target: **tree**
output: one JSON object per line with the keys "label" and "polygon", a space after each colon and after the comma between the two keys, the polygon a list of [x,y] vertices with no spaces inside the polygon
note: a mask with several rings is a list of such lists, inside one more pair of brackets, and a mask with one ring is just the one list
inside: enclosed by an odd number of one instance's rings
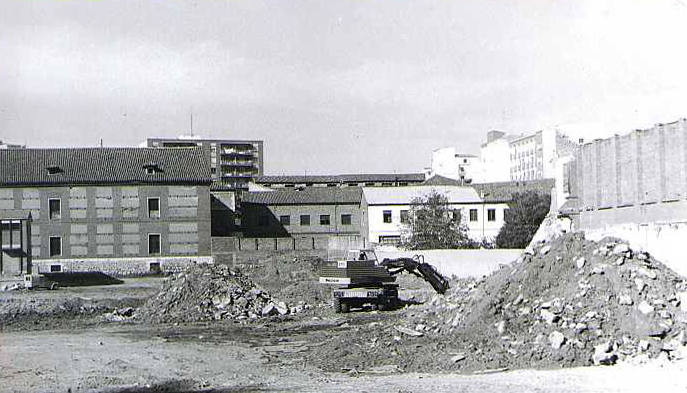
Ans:
{"label": "tree", "polygon": [[515,193],[512,197],[513,201],[505,216],[505,222],[495,240],[497,248],[525,248],[531,240],[549,211],[551,202],[550,195],[539,193],[532,191],[528,191],[520,193]]}
{"label": "tree", "polygon": [[451,209],[446,196],[434,190],[423,197],[416,198],[411,201],[407,222],[402,231],[402,245],[407,248],[415,250],[422,249],[444,249],[465,247],[471,243],[467,235],[467,227],[461,223],[461,211]]}

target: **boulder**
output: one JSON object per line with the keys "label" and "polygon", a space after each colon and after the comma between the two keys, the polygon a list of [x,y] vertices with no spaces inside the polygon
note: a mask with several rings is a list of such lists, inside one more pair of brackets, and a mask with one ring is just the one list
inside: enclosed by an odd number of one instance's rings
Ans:
{"label": "boulder", "polygon": [[627,253],[630,249],[628,245],[629,244],[622,243],[620,244],[618,244],[613,247],[613,249],[612,253],[616,255],[619,255]]}
{"label": "boulder", "polygon": [[551,249],[551,246],[547,245],[540,249],[539,254],[543,256],[547,254],[548,254]]}
{"label": "boulder", "polygon": [[549,324],[553,324],[559,320],[559,316],[547,310],[540,310],[540,315],[543,320]]}
{"label": "boulder", "polygon": [[581,257],[576,260],[576,265],[578,269],[582,269],[585,266],[586,260],[584,257]]}
{"label": "boulder", "polygon": [[262,308],[261,315],[264,316],[268,316],[275,315],[278,313],[276,305],[273,303],[268,303],[267,305]]}

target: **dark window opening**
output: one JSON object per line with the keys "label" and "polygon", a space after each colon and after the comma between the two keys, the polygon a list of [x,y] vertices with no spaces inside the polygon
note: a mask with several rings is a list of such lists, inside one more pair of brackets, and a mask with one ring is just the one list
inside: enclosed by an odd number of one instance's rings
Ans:
{"label": "dark window opening", "polygon": [[149,272],[153,274],[159,274],[162,272],[161,267],[159,262],[151,262],[149,265]]}
{"label": "dark window opening", "polygon": [[408,223],[408,210],[401,210],[400,213],[400,222],[404,224]]}
{"label": "dark window opening", "polygon": [[383,222],[386,223],[391,223],[392,221],[392,212],[389,210],[384,210],[383,213]]}
{"label": "dark window opening", "polygon": [[148,217],[151,218],[160,218],[160,202],[159,198],[148,198]]}
{"label": "dark window opening", "polygon": [[59,199],[50,199],[49,202],[49,218],[52,220],[60,219],[61,217],[61,200]]}
{"label": "dark window opening", "polygon": [[301,215],[300,218],[300,225],[303,226],[309,226],[310,224],[310,215]]}
{"label": "dark window opening", "polygon": [[280,224],[285,225],[290,225],[290,215],[281,215],[280,218]]}
{"label": "dark window opening", "polygon": [[478,213],[477,209],[470,209],[469,216],[470,214],[470,220],[471,222],[475,222],[478,221]]}
{"label": "dark window opening", "polygon": [[320,215],[320,225],[330,225],[330,215]]}
{"label": "dark window opening", "polygon": [[351,214],[342,214],[341,217],[341,224],[344,225],[351,225],[352,218]]}
{"label": "dark window opening", "polygon": [[60,272],[62,271],[62,267],[61,265],[53,264],[51,265],[50,266],[50,272]]}
{"label": "dark window opening", "polygon": [[62,252],[61,245],[61,237],[50,237],[49,240],[49,254],[51,257],[56,256],[61,256]]}
{"label": "dark window opening", "polygon": [[492,222],[496,220],[496,210],[494,209],[488,209],[487,212],[487,220]]}
{"label": "dark window opening", "polygon": [[148,254],[151,255],[159,255],[161,252],[161,241],[160,234],[149,234],[148,239]]}

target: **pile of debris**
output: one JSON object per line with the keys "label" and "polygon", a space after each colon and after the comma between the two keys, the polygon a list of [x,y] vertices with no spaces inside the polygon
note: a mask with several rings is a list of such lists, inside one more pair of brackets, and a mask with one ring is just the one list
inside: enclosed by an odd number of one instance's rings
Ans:
{"label": "pile of debris", "polygon": [[416,322],[423,327],[429,326],[437,335],[462,341],[465,353],[498,367],[513,367],[555,365],[614,364],[618,359],[661,357],[670,358],[684,356],[687,322],[687,283],[678,275],[645,252],[635,252],[625,243],[612,239],[605,239],[599,243],[586,241],[582,234],[569,234],[547,243],[540,243],[512,265],[506,266],[480,282],[467,283],[445,298],[435,298]]}
{"label": "pile of debris", "polygon": [[303,303],[290,308],[283,302],[277,302],[266,292],[256,287],[250,279],[224,265],[215,265],[199,264],[190,267],[185,271],[177,274],[166,279],[160,292],[145,303],[136,313],[136,318],[151,322],[173,323],[231,319],[232,320],[254,320],[258,318],[299,312],[307,307]]}

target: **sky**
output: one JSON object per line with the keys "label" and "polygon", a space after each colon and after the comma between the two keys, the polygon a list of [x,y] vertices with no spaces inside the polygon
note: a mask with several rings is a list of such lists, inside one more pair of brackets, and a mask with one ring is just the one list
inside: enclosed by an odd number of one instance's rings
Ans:
{"label": "sky", "polygon": [[430,164],[432,149],[455,146],[460,152],[478,154],[487,132],[496,129],[519,135],[554,126],[574,138],[605,137],[687,117],[687,0],[616,1],[490,0],[264,1],[0,0],[0,140],[36,147],[75,146],[129,146],[137,146],[149,136],[176,136],[189,133],[192,112],[194,134],[214,138],[265,140],[265,174],[417,173]]}

